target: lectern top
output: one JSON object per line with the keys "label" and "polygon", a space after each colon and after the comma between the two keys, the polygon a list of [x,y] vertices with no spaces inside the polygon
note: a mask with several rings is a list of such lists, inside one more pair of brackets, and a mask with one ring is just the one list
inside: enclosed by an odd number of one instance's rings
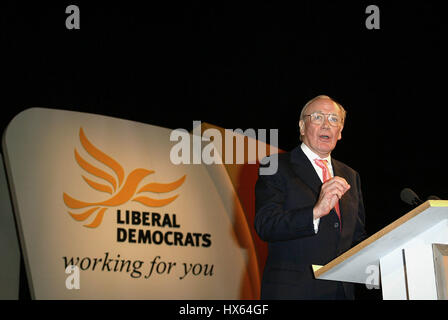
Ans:
{"label": "lectern top", "polygon": [[448,200],[428,200],[371,236],[322,267],[313,267],[316,279],[343,281],[359,283],[365,283],[367,267],[374,265],[378,267],[380,258],[412,241],[420,239],[424,240],[428,238],[428,235],[436,241],[438,237],[446,237],[446,235],[431,233],[431,229],[440,223],[448,219]]}

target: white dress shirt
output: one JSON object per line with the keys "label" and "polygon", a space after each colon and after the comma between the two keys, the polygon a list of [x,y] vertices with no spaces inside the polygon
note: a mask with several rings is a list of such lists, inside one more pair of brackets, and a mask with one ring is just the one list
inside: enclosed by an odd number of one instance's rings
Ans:
{"label": "white dress shirt", "polygon": [[[334,175],[333,170],[331,163],[331,155],[325,158],[322,158],[315,153],[304,143],[303,144],[302,142],[301,147],[303,151],[311,163],[313,167],[318,175],[321,181],[323,182],[323,173],[321,168],[316,164],[314,160],[316,159],[327,160],[327,163],[328,167],[331,177],[335,176]],[[320,220],[320,218],[318,218],[313,220],[314,227],[315,233],[317,233]]]}

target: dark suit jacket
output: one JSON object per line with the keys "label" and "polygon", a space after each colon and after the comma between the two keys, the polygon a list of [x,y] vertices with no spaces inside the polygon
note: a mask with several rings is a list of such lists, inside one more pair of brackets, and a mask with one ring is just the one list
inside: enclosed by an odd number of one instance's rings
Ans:
{"label": "dark suit jacket", "polygon": [[341,199],[339,203],[342,223],[342,231],[340,231],[339,220],[334,209],[327,215],[321,218],[317,234],[314,230],[312,209],[317,201],[322,183],[308,158],[299,145],[289,153],[278,154],[278,172],[273,175],[260,175],[255,186],[256,203],[255,228],[261,239],[268,242],[268,255],[263,275],[261,294],[261,299],[336,299],[343,298],[354,299],[354,288],[352,284],[325,280],[314,279],[311,264],[324,265],[338,256],[366,237],[364,225],[365,217],[359,174],[348,166],[332,158],[332,163],[334,175],[343,177],[352,186]]}

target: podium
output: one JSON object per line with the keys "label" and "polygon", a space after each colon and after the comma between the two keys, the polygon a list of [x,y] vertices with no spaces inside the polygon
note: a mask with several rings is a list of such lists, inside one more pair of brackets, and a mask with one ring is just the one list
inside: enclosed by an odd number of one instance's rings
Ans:
{"label": "podium", "polygon": [[313,266],[314,274],[316,279],[339,281],[358,283],[377,288],[381,287],[383,299],[388,300],[448,300],[448,200],[428,200],[346,252],[324,266]]}

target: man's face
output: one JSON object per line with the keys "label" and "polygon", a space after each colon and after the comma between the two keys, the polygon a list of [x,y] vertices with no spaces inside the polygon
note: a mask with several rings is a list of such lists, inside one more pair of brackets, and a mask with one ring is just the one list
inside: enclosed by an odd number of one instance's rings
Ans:
{"label": "man's face", "polygon": [[[300,133],[302,136],[302,140],[310,149],[323,158],[327,157],[336,146],[337,141],[341,139],[341,132],[343,128],[342,122],[337,126],[331,126],[327,116],[324,116],[322,124],[313,124],[309,116],[299,121]],[[315,112],[320,112],[324,114],[332,114],[336,115],[342,120],[342,115],[340,109],[335,102],[327,98],[320,98],[308,105],[304,114],[309,115]]]}

